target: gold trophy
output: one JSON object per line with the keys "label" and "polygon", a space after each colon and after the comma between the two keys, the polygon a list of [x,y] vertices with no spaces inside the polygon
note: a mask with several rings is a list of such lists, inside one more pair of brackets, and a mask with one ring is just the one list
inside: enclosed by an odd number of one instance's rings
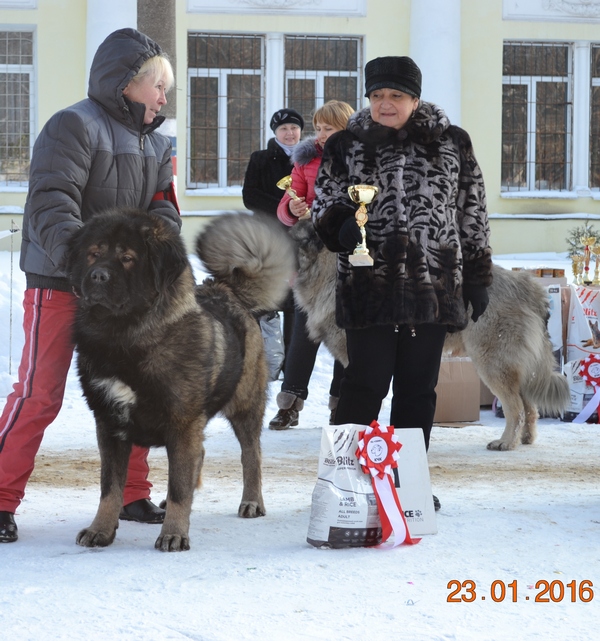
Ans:
{"label": "gold trophy", "polygon": [[600,246],[596,244],[591,248],[591,251],[594,256],[595,261],[594,278],[592,282],[593,286],[600,286],[600,261],[599,263],[600,255]]}
{"label": "gold trophy", "polygon": [[[283,190],[294,200],[300,200],[295,191],[291,186],[292,182],[292,178],[290,174],[281,179],[276,183],[277,187]],[[297,219],[299,220],[306,219],[310,217],[310,209],[307,207],[304,214]]]}
{"label": "gold trophy", "polygon": [[574,285],[582,285],[583,283],[582,274],[583,276],[584,260],[584,256],[580,254],[576,254],[572,256],[572,268],[574,279]]}
{"label": "gold trophy", "polygon": [[361,184],[348,187],[348,192],[352,200],[360,206],[355,214],[356,221],[360,229],[362,240],[357,246],[354,251],[349,257],[349,262],[354,266],[372,266],[374,262],[369,253],[366,244],[366,233],[365,226],[368,221],[368,217],[366,209],[366,205],[370,204],[377,194],[379,189],[376,186]]}
{"label": "gold trophy", "polygon": [[588,236],[586,237],[582,237],[580,241],[584,247],[584,263],[583,284],[588,285],[592,284],[593,279],[590,275],[590,271],[589,267],[590,263],[592,247],[596,244],[596,238],[593,236]]}

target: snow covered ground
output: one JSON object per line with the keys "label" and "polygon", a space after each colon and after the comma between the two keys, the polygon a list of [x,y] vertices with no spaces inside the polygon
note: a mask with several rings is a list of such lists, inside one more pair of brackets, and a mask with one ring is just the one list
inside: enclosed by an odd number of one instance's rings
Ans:
{"label": "snow covered ground", "polygon": [[[511,452],[490,452],[484,446],[502,432],[504,421],[483,409],[480,420],[459,429],[434,427],[429,455],[432,488],[443,504],[437,516],[438,534],[424,537],[418,545],[387,549],[319,550],[305,543],[322,426],[328,421],[327,401],[332,365],[331,357],[321,348],[299,427],[285,432],[263,431],[265,518],[244,521],[236,516],[241,490],[239,446],[224,420],[214,419],[207,429],[205,481],[195,500],[191,520],[192,549],[187,553],[163,554],[153,549],[159,527],[122,522],[113,545],[105,549],[85,549],[75,545],[75,534],[90,523],[97,507],[99,466],[93,421],[81,396],[75,374],[71,371],[62,412],[48,429],[25,498],[18,511],[19,542],[0,546],[0,636],[15,641],[73,639],[240,641],[245,640],[336,641],[384,638],[419,641],[479,641],[513,639],[590,641],[600,626],[600,428],[596,425],[575,425],[554,419],[540,419],[538,441]],[[24,279],[14,258],[11,303],[10,253],[0,252],[0,409],[14,381],[22,347],[21,301]],[[501,266],[553,266],[570,268],[564,254],[495,257]],[[166,459],[163,450],[150,453],[154,499],[159,502],[166,493]],[[281,383],[273,382],[265,423],[277,412],[274,399]],[[379,420],[386,422],[390,406],[387,400]]]}

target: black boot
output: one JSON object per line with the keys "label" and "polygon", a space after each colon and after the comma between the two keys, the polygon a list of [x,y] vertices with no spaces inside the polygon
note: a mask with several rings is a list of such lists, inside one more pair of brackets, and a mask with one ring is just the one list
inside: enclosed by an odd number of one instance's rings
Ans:
{"label": "black boot", "polygon": [[0,511],[0,543],[8,543],[18,541],[18,530],[14,518],[14,514],[7,511]]}
{"label": "black boot", "polygon": [[165,514],[165,510],[155,505],[148,499],[140,499],[124,506],[121,510],[119,517],[120,520],[125,520],[151,524],[160,524],[164,522]]}
{"label": "black boot", "polygon": [[304,405],[304,401],[292,393],[282,391],[277,396],[277,402],[279,409],[276,415],[269,423],[269,429],[274,430],[286,430],[299,424],[299,413],[302,409]]}
{"label": "black boot", "polygon": [[433,495],[433,499],[434,509],[435,511],[439,511],[441,509],[441,505],[440,501],[437,496]]}

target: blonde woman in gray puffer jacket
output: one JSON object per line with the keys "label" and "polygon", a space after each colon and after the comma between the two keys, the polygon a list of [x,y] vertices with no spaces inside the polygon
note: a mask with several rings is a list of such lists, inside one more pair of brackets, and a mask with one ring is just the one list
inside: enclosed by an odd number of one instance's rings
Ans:
{"label": "blonde woman in gray puffer jacket", "polygon": [[[17,382],[7,400],[0,422],[0,542],[13,542],[19,539],[14,514],[23,497],[45,429],[56,417],[60,409],[73,352],[71,328],[75,307],[75,295],[70,292],[64,269],[64,255],[68,237],[90,217],[116,206],[142,208],[165,218],[179,228],[181,224],[173,187],[170,140],[156,131],[164,120],[159,112],[174,81],[172,67],[157,43],[135,29],[121,29],[109,35],[99,48],[92,63],[87,98],[57,113],[46,123],[35,143],[31,160],[29,190],[24,212],[21,267],[26,274],[27,286],[24,298],[25,343]],[[146,449],[134,447],[131,456],[121,518],[148,523],[161,523],[165,512],[151,502]]]}

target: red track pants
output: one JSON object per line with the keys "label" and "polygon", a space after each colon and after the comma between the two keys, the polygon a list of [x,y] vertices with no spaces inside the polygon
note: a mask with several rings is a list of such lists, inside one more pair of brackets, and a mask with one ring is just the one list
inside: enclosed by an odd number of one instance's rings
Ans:
{"label": "red track pants", "polygon": [[[67,377],[74,349],[72,341],[71,330],[75,309],[75,297],[71,293],[45,289],[26,289],[24,299],[24,320],[25,342],[18,374],[18,381],[13,387],[13,392],[9,395],[0,420],[0,511],[15,512],[25,494],[25,487],[34,468],[34,462],[46,428],[56,417],[62,405]],[[149,470],[147,462],[148,449],[134,446],[130,458],[127,481],[124,494],[124,504],[150,497],[151,484],[147,478]]]}

